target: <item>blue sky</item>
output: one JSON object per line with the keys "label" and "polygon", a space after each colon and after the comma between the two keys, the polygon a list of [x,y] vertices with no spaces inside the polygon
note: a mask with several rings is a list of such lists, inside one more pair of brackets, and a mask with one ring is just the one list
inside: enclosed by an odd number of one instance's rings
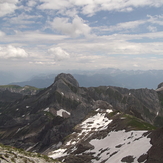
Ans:
{"label": "blue sky", "polygon": [[109,67],[130,70],[134,70],[163,69],[163,4],[163,0],[78,0],[0,0],[0,70],[17,71],[25,73],[40,72],[45,72],[57,70],[65,70],[69,69],[80,70],[87,70],[105,68]]}

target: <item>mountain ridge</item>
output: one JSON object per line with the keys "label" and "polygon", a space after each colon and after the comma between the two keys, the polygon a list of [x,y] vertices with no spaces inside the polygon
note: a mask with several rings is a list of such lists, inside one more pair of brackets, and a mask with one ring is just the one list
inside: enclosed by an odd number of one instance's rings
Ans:
{"label": "mountain ridge", "polygon": [[[163,125],[163,107],[162,103],[163,95],[161,89],[159,92],[152,89],[130,89],[111,86],[88,87],[90,88],[80,87],[78,81],[70,74],[65,74],[63,73],[58,75],[50,86],[38,92],[36,95],[24,96],[14,102],[9,102],[5,105],[1,104],[0,109],[0,142],[7,145],[11,145],[18,148],[22,148],[28,151],[33,151],[46,154],[52,153],[56,150],[63,151],[64,143],[71,140],[67,138],[76,137],[72,135],[74,132],[83,134],[86,129],[93,134],[91,138],[95,139],[99,137],[109,139],[108,135],[110,132],[117,131],[119,132],[124,130],[124,134],[134,132],[135,137],[136,138],[126,143],[134,143],[133,140],[141,138],[144,139],[148,139],[148,137],[143,135],[137,138],[135,130],[145,130],[144,133],[148,130],[152,130]],[[73,142],[71,147],[75,150],[69,155],[64,157],[67,163],[71,162],[67,160],[75,161],[73,160],[82,160],[85,155],[86,162],[93,160],[98,160],[99,156],[90,154],[84,152],[92,149],[95,144],[90,145],[89,141],[91,141],[89,135],[84,135],[89,138],[85,140],[84,139],[83,144],[76,141],[71,141]],[[151,150],[150,157],[147,151],[151,149],[152,144],[150,142],[150,149],[145,149],[146,155],[144,161],[151,157],[155,157],[155,153]],[[128,159],[132,160],[135,158],[122,155],[121,161]],[[76,155],[80,154],[84,156],[79,158],[72,153],[77,151]],[[142,155],[136,155],[137,160],[142,160]],[[82,126],[86,124],[88,122],[89,126],[83,128]],[[158,141],[151,136],[152,142]],[[112,155],[115,152],[108,154],[111,159]],[[101,157],[106,153],[101,151]],[[110,159],[107,157],[106,162]],[[129,137],[128,134],[124,137]],[[110,151],[108,149],[104,151]]]}

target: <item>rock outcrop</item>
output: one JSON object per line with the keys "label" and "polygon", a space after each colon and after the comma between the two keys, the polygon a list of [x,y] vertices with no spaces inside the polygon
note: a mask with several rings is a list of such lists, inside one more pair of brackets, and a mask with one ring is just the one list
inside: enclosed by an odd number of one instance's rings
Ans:
{"label": "rock outcrop", "polygon": [[15,147],[5,146],[0,144],[0,162],[3,163],[61,163],[61,162],[51,159],[48,157],[47,156],[35,153],[32,153],[24,151],[23,150],[14,148]]}

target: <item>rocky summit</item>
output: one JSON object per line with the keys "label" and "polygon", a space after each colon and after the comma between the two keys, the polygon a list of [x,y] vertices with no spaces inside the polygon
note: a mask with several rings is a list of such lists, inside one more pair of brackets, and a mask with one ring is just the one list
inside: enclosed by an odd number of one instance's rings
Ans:
{"label": "rocky summit", "polygon": [[60,162],[69,163],[112,163],[129,162],[161,163],[163,162],[162,151],[161,147],[163,134],[162,130],[163,122],[163,99],[162,84],[160,84],[157,90],[149,89],[129,89],[110,86],[88,87],[90,88],[80,87],[76,79],[70,74],[66,74],[62,73],[57,76],[51,86],[36,92],[36,89],[27,94],[22,93],[22,88],[18,92],[14,89],[0,89],[0,142],[5,145],[23,149],[29,152],[35,152],[47,155],[51,158],[56,159]]}

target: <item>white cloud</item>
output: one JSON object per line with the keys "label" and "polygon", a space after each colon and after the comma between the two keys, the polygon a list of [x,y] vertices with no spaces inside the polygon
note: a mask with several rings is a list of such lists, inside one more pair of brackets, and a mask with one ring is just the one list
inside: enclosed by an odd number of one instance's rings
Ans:
{"label": "white cloud", "polygon": [[8,14],[10,14],[14,12],[18,7],[16,6],[19,1],[17,0],[1,0],[0,3],[0,17],[2,17]]}
{"label": "white cloud", "polygon": [[[130,21],[116,24],[117,25],[107,27],[107,26],[96,27],[93,29],[100,31],[106,32],[107,31],[113,32],[116,31],[120,31],[125,32],[130,30],[131,31],[137,29],[137,30],[141,30],[140,26],[143,25],[147,25],[147,29],[151,32],[155,32],[157,31],[157,27],[153,26],[154,25],[158,25],[163,26],[163,15],[154,15],[156,16],[147,15],[147,19],[141,20]],[[149,25],[150,24],[152,25]]]}
{"label": "white cloud", "polygon": [[105,31],[112,31],[110,32],[115,31],[119,31],[124,30],[122,31],[127,30],[131,30],[137,28],[141,25],[146,23],[146,21],[144,20],[139,20],[135,21],[132,21],[121,23],[116,24],[118,25],[107,27],[109,28],[102,29]]}
{"label": "white cloud", "polygon": [[70,57],[69,53],[68,53],[60,47],[55,47],[57,48],[51,48],[47,51],[54,56],[55,61],[61,61],[69,58]]}
{"label": "white cloud", "polygon": [[[80,63],[80,69],[86,63],[88,68],[90,67],[96,66],[101,67],[108,67],[107,63],[114,67],[116,65],[120,66],[119,56],[117,60],[117,55],[133,57],[132,56],[147,56],[148,54],[153,55],[163,55],[163,46],[162,42],[155,40],[158,38],[163,38],[163,32],[156,32],[161,30],[159,25],[163,25],[163,15],[159,15],[153,16],[149,7],[152,6],[158,7],[162,5],[163,1],[153,0],[94,0],[30,0],[26,1],[20,0],[20,4],[16,3],[18,0],[0,0],[0,4],[5,3],[15,4],[16,9],[21,3],[20,10],[14,14],[5,17],[1,19],[3,24],[0,29],[0,38],[3,38],[3,44],[13,44],[9,47],[1,46],[0,55],[1,58],[20,58],[30,56],[24,60],[39,65],[55,65],[56,67],[59,65],[63,66],[65,63],[70,64],[72,68],[78,68]],[[112,21],[110,16],[121,14],[116,12],[129,12],[139,7],[145,7],[150,15],[142,20],[134,20],[140,16],[136,9],[133,19],[129,14],[125,14],[120,15],[119,20]],[[97,32],[98,36],[92,36],[92,29],[95,24],[94,22],[100,17],[101,19],[106,18],[106,24],[105,20],[96,22],[96,25],[105,25],[97,28],[99,29],[93,32]],[[136,62],[131,61],[131,65],[141,65]],[[114,11],[110,14],[109,12],[96,13],[103,10],[104,11]],[[26,7],[31,9],[29,12],[23,11]],[[9,9],[6,13],[13,13],[14,9],[11,8],[11,12]],[[84,14],[88,16],[96,15],[91,18],[85,18]],[[54,33],[49,29],[49,25],[54,31]],[[89,24],[84,19],[90,20]],[[19,47],[26,47],[26,52],[24,49]],[[115,25],[110,23],[119,22]],[[155,43],[151,43],[153,38]],[[76,37],[78,38],[72,38],[69,36]],[[38,16],[42,16],[39,20]],[[109,22],[111,26],[107,26]],[[24,29],[21,25],[25,25]],[[30,31],[26,29],[28,26]],[[79,37],[83,35],[87,37]],[[123,21],[133,20],[128,22]],[[115,33],[112,36],[111,32]],[[55,47],[51,48],[53,44]],[[49,55],[46,54],[48,50]],[[42,11],[38,10],[39,7]],[[131,31],[133,32],[136,34],[132,34]],[[36,10],[35,6],[38,6]],[[145,16],[148,13],[144,13]],[[122,17],[125,15],[128,17]],[[149,29],[149,33],[145,33],[148,31]],[[141,31],[141,33],[135,33]],[[57,61],[63,61],[61,62],[55,62]],[[45,21],[48,22],[46,25]]]}
{"label": "white cloud", "polygon": [[58,14],[60,14],[64,16],[73,17],[75,17],[78,13],[77,9],[75,8],[70,8],[72,9],[62,10],[58,11]]}
{"label": "white cloud", "polygon": [[71,5],[71,3],[67,0],[52,0],[54,1],[50,0],[41,0],[39,1],[43,3],[39,6],[37,7],[40,9],[44,9],[42,10],[47,9],[60,10],[65,8],[69,8]]}
{"label": "white cloud", "polygon": [[160,7],[163,5],[163,1],[159,0],[136,0],[138,1],[132,0],[92,0],[59,0],[61,1],[55,0],[41,0],[39,1],[43,3],[39,6],[37,7],[40,9],[44,9],[63,10],[73,8],[80,8],[80,11],[78,12],[81,12],[86,15],[93,15],[98,11],[103,11],[101,10],[124,12],[129,12],[133,10],[138,7],[143,7],[147,6],[152,7]]}
{"label": "white cloud", "polygon": [[109,0],[104,0],[100,1],[98,0],[94,0],[97,2],[100,4],[101,4],[101,10],[106,10],[110,11],[114,10],[122,12],[125,11],[131,11],[135,8],[139,7],[143,7],[147,6],[152,7],[159,7],[163,5],[163,1],[157,0],[136,0],[138,1],[132,0],[113,0],[115,1]]}
{"label": "white cloud", "polygon": [[82,12],[83,14],[91,16],[95,14],[97,10],[98,11],[99,11],[99,7],[98,9],[99,5],[95,3],[91,3],[93,4],[87,4],[87,5],[83,7]]}
{"label": "white cloud", "polygon": [[149,26],[147,27],[150,32],[157,32],[157,27],[151,26]]}
{"label": "white cloud", "polygon": [[25,43],[29,45],[32,44],[33,46],[34,42],[37,44],[41,42],[42,44],[49,43],[49,42],[52,43],[57,42],[63,40],[67,38],[67,36],[58,35],[50,34],[43,33],[39,31],[27,31],[23,32],[19,31],[15,31],[15,34],[11,35],[6,35],[3,39],[4,42],[19,42],[21,45],[21,43]]}
{"label": "white cloud", "polygon": [[32,7],[36,5],[37,4],[36,0],[35,1],[33,0],[29,0],[27,4],[29,7]]}
{"label": "white cloud", "polygon": [[[72,55],[73,54],[77,56],[80,54],[83,54],[87,56],[91,55],[95,55],[99,56],[102,55],[104,56],[117,54],[122,55],[128,55],[132,56],[133,55],[137,55],[148,56],[148,54],[154,55],[162,55],[163,53],[163,43],[161,42],[145,42],[144,40],[152,39],[163,38],[163,32],[153,32],[155,33],[138,34],[115,34],[107,36],[96,36],[93,38],[89,40],[85,39],[78,39],[78,41],[74,40],[65,40],[65,42],[59,43],[58,42],[58,46],[68,50],[71,54]],[[130,41],[131,40],[135,40],[137,39],[142,40],[142,42],[138,42]]]}
{"label": "white cloud", "polygon": [[1,31],[0,32],[0,37],[4,37],[5,35],[5,33]]}
{"label": "white cloud", "polygon": [[17,15],[12,17],[8,19],[5,20],[12,24],[19,24],[23,25],[27,24],[31,24],[35,23],[36,24],[35,18],[36,19],[40,17],[42,16],[38,16],[28,15],[24,13],[21,13],[21,14],[17,16]]}
{"label": "white cloud", "polygon": [[60,17],[54,18],[53,22],[50,23],[53,29],[54,29],[61,32],[61,33],[70,35],[74,37],[77,37],[81,35],[89,36],[90,34],[91,28],[86,24],[85,24],[83,19],[77,16],[76,15],[72,21],[71,23],[69,18],[58,18]]}
{"label": "white cloud", "polygon": [[153,24],[157,24],[163,26],[163,15],[154,15],[156,16],[147,15],[148,19],[149,17],[148,22],[149,22]]}
{"label": "white cloud", "polygon": [[27,52],[23,49],[18,47],[15,47],[11,45],[7,45],[9,46],[7,46],[2,47],[1,45],[0,50],[0,58],[6,58],[4,59],[13,58],[24,58],[28,57],[28,56]]}

